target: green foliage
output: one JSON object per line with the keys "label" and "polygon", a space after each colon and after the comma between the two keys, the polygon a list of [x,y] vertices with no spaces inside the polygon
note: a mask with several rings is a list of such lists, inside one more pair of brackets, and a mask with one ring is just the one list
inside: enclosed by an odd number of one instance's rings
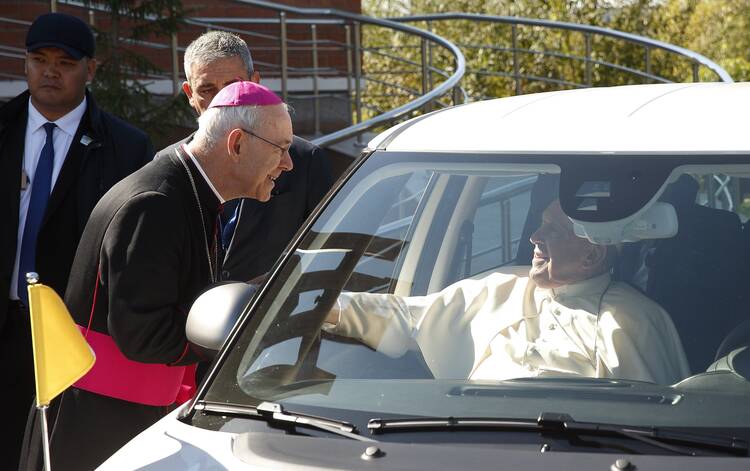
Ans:
{"label": "green foliage", "polygon": [[703,54],[718,62],[737,81],[750,81],[750,1],[746,0],[702,1],[680,2],[673,0],[670,4],[679,5],[684,3],[695,4],[693,13],[685,23],[685,46]]}
{"label": "green foliage", "polygon": [[192,112],[182,96],[168,97],[155,95],[148,91],[145,83],[150,79],[164,77],[166,73],[146,58],[141,51],[133,48],[132,41],[147,40],[168,44],[171,33],[177,31],[184,14],[180,0],[153,0],[136,2],[125,0],[108,0],[97,4],[107,7],[107,28],[95,28],[97,33],[97,57],[99,64],[96,76],[91,86],[93,94],[101,107],[149,133],[154,141],[159,143],[170,130],[192,120]]}
{"label": "green foliage", "polygon": [[[650,82],[645,72],[676,82],[693,80],[694,64],[687,58],[656,48],[645,49],[642,45],[602,35],[589,35],[579,32],[522,25],[456,20],[414,24],[429,29],[460,46],[467,60],[467,72],[461,86],[475,99],[583,86],[623,85]],[[656,39],[699,52],[719,63],[737,80],[749,80],[750,74],[750,2],[746,0],[492,0],[461,0],[445,1],[423,0],[364,0],[362,9],[370,15],[389,17],[417,14],[457,12],[545,19],[598,26]],[[387,110],[421,92],[421,52],[417,41],[401,55],[412,63],[411,73],[391,76],[376,85],[368,84],[368,101],[378,109]],[[379,48],[406,43],[407,39],[364,28],[362,45]],[[371,71],[396,71],[394,60],[366,52],[363,62]],[[444,54],[432,59],[436,67],[451,72],[450,56]],[[697,69],[699,80],[717,80],[716,75],[704,66]],[[396,103],[386,97],[402,91]],[[440,78],[433,71],[431,78],[439,82]]]}
{"label": "green foliage", "polygon": [[750,220],[750,194],[745,194],[738,209],[738,213],[744,217],[745,221]]}

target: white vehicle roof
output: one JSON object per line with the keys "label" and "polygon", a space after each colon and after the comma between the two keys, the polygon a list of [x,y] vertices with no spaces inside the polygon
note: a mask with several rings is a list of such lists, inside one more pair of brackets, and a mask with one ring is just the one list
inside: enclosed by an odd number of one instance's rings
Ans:
{"label": "white vehicle roof", "polygon": [[389,151],[576,153],[744,153],[750,150],[748,111],[750,107],[750,82],[742,83],[693,83],[642,85],[583,89],[524,95],[478,102],[443,110],[410,120],[384,132],[370,142],[369,149],[384,148]]}

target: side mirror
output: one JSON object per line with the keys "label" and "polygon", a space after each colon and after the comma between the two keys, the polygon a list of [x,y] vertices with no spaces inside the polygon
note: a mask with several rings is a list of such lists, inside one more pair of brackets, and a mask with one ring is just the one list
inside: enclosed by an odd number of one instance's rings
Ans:
{"label": "side mirror", "polygon": [[209,351],[218,352],[250,300],[257,290],[259,286],[238,282],[234,282],[213,287],[199,296],[190,309],[186,325],[186,334],[189,341]]}

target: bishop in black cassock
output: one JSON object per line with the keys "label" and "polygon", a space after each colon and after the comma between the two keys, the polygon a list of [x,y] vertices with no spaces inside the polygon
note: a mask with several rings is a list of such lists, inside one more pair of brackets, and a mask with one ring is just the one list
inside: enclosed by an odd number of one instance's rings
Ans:
{"label": "bishop in black cassock", "polygon": [[[64,301],[98,358],[92,370],[55,401],[50,416],[52,420],[51,450],[53,470],[92,470],[133,437],[166,414],[174,404],[184,377],[194,371],[186,367],[202,360],[186,339],[185,326],[188,310],[198,295],[218,278],[220,255],[218,217],[224,199],[243,197],[269,200],[277,176],[293,167],[288,148],[292,142],[291,120],[282,101],[265,87],[251,82],[235,82],[216,95],[209,111],[201,117],[196,138],[190,145],[177,147],[168,157],[153,161],[112,188],[96,206],[85,229],[75,259]],[[40,438],[28,429],[27,460],[37,463]],[[246,106],[254,110],[237,109]]]}

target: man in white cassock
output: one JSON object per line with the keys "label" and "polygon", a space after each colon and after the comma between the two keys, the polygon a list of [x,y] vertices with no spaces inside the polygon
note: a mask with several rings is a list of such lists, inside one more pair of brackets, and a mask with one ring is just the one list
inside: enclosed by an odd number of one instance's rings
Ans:
{"label": "man in white cassock", "polygon": [[438,292],[424,296],[404,297],[388,294],[342,293],[322,328],[331,333],[357,339],[374,349],[396,359],[409,350],[420,350],[435,379],[503,380],[522,377],[548,376],[576,376],[637,380],[671,385],[690,374],[682,344],[670,317],[659,305],[628,285],[609,278],[616,254],[615,246],[596,245],[574,234],[572,223],[556,200],[544,211],[542,225],[530,236],[535,248],[531,267],[513,267],[511,272],[497,272],[483,278],[462,280]]}

